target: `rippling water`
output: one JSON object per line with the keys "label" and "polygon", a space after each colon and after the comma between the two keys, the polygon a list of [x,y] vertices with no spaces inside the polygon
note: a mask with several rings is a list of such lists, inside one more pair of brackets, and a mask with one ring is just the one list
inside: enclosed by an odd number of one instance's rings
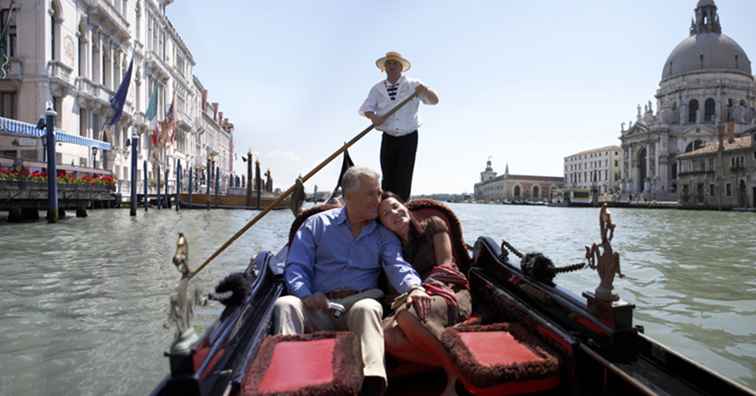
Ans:
{"label": "rippling water", "polygon": [[[49,395],[147,394],[168,371],[168,361],[161,355],[170,343],[172,331],[165,329],[168,297],[178,277],[171,261],[178,231],[189,238],[191,262],[196,266],[254,215],[255,211],[141,211],[132,219],[126,210],[91,211],[86,219],[70,218],[54,226],[43,223],[0,225],[0,394]],[[628,276],[615,282],[619,295],[636,305],[636,320],[655,339],[752,388],[756,388],[756,215],[750,214],[669,210],[615,210],[614,219],[618,225],[614,246],[622,254],[622,271]],[[562,264],[580,262],[584,245],[598,239],[597,209],[483,205],[454,205],[454,209],[465,227],[465,237],[471,244],[479,234],[507,240],[522,251],[540,250]],[[288,210],[270,213],[197,278],[206,291],[226,273],[241,270],[258,250],[277,250],[285,240],[292,217]],[[596,272],[582,271],[559,277],[557,282],[577,292],[596,286]],[[201,308],[194,322],[202,332],[221,311],[216,307]]]}

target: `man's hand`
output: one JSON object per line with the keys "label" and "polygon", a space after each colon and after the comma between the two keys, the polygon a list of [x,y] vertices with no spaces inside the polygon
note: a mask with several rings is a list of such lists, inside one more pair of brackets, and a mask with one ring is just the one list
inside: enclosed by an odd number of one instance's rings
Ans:
{"label": "man's hand", "polygon": [[408,302],[412,303],[418,316],[421,321],[425,321],[428,316],[430,312],[431,304],[431,298],[425,291],[422,287],[417,287],[411,291],[408,298]]}
{"label": "man's hand", "polygon": [[305,307],[311,310],[326,310],[328,306],[328,300],[326,296],[322,293],[315,293],[303,299],[302,302]]}
{"label": "man's hand", "polygon": [[384,116],[379,116],[372,112],[368,112],[364,115],[368,118],[369,118],[374,126],[378,126],[382,124],[385,120]]}
{"label": "man's hand", "polygon": [[419,96],[427,97],[429,91],[427,87],[422,84],[418,84],[415,90],[416,94],[421,95]]}

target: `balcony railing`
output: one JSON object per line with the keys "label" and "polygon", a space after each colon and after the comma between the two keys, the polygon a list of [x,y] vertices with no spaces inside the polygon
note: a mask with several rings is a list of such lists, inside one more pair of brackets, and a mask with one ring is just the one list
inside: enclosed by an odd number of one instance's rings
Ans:
{"label": "balcony railing", "polygon": [[59,61],[50,61],[48,64],[48,73],[51,79],[56,80],[70,86],[73,86],[71,79],[72,68]]}
{"label": "balcony railing", "polygon": [[115,28],[119,35],[125,38],[129,38],[129,24],[122,14],[117,11],[110,1],[104,0],[83,0],[90,8],[94,10],[93,16],[101,16],[104,21],[108,22]]}
{"label": "balcony railing", "polygon": [[19,80],[23,79],[23,64],[19,59],[11,58],[8,63],[5,67],[6,75],[5,80]]}
{"label": "balcony railing", "polygon": [[680,177],[688,176],[703,175],[713,175],[716,173],[712,170],[694,170],[690,171],[687,171],[681,172],[677,175]]}

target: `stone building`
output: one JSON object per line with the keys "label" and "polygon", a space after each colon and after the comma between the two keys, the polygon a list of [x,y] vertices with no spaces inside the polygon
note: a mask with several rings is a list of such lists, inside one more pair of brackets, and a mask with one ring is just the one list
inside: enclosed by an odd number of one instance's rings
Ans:
{"label": "stone building", "polygon": [[756,92],[751,63],[747,54],[732,38],[724,34],[716,5],[713,0],[698,0],[688,37],[681,42],[671,53],[663,66],[661,82],[656,93],[656,112],[650,100],[643,110],[638,105],[636,121],[621,126],[622,168],[622,191],[625,196],[631,194],[636,197],[657,200],[678,200],[680,182],[676,159],[677,155],[695,150],[707,144],[716,143],[718,134],[718,121],[730,119],[736,121],[736,133],[738,137],[756,124]]}
{"label": "stone building", "polygon": [[[169,185],[174,185],[176,164],[181,161],[183,168],[208,151],[197,152],[198,127],[195,123],[200,114],[201,98],[194,84],[193,68],[195,63],[192,53],[164,12],[173,0],[30,0],[22,1],[0,0],[0,25],[9,22],[9,61],[5,78],[0,79],[0,116],[9,122],[36,123],[49,101],[58,114],[57,126],[67,137],[57,147],[59,163],[85,169],[110,171],[119,180],[118,191],[127,194],[130,180],[130,137],[140,136],[137,179],[141,186],[143,161],[148,160],[148,177],[154,181],[157,168],[169,170]],[[157,92],[157,120],[164,120],[171,104],[175,99],[176,128],[174,136],[165,146],[154,146],[150,141],[151,130],[145,114],[152,92]],[[20,139],[4,128],[0,133],[0,156],[35,161],[43,159],[42,139]],[[133,55],[134,62],[130,86],[122,117],[112,129],[106,130],[105,126],[112,116],[110,101],[123,79]],[[210,148],[225,159],[232,158],[231,123],[224,119],[226,138],[221,146]],[[231,173],[230,167],[224,167],[224,171]]]}
{"label": "stone building", "polygon": [[619,192],[621,183],[621,175],[620,166],[622,162],[622,152],[619,146],[614,145],[582,151],[564,158],[565,189],[588,189],[592,191],[596,194],[613,194]]}
{"label": "stone building", "polygon": [[708,144],[703,147],[678,156],[680,199],[681,205],[689,207],[728,208],[756,208],[756,127],[752,129],[742,136],[722,139],[721,148],[719,143]]}
{"label": "stone building", "polygon": [[562,186],[564,179],[559,177],[521,175],[510,174],[508,165],[506,165],[504,174],[497,176],[497,173],[493,170],[490,158],[486,164],[486,168],[481,174],[480,182],[474,184],[474,196],[476,201],[501,202],[505,201],[516,202],[524,202],[547,201],[551,200],[552,191]]}

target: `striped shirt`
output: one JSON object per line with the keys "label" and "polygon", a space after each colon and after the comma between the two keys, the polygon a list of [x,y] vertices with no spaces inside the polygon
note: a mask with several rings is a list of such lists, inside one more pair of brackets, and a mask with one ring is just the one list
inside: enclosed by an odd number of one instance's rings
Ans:
{"label": "striped shirt", "polygon": [[[396,83],[392,84],[385,80],[379,82],[373,86],[358,112],[362,115],[368,112],[372,112],[377,115],[381,115],[385,114],[404,99],[413,94],[420,81],[402,76]],[[375,128],[392,136],[401,136],[409,134],[417,130],[421,124],[418,115],[418,110],[420,101],[429,105],[427,99],[418,95],[381,124]],[[389,88],[394,88],[390,92]]]}

